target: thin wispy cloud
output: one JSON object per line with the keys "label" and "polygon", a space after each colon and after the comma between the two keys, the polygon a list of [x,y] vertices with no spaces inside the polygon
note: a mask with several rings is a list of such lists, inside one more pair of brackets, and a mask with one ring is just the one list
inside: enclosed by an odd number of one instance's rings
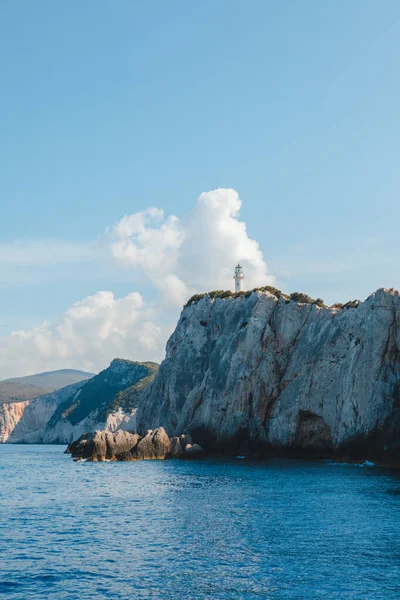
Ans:
{"label": "thin wispy cloud", "polygon": [[63,240],[53,239],[42,239],[40,240],[17,240],[6,243],[0,243],[0,266],[28,267],[35,266],[49,266],[59,264],[65,264],[78,263],[84,260],[91,260],[94,255],[94,245],[81,242],[71,242]]}

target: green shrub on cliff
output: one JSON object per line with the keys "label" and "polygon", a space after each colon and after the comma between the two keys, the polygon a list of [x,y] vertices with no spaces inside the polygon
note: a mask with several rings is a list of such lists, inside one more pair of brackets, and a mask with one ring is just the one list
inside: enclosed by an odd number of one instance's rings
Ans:
{"label": "green shrub on cliff", "polygon": [[309,304],[314,304],[320,307],[327,307],[327,305],[325,304],[323,299],[321,298],[314,299],[308,295],[304,293],[299,292],[295,292],[291,294],[290,295],[290,300],[298,303]]}
{"label": "green shrub on cliff", "polygon": [[[238,298],[244,296],[247,298],[254,292],[269,292],[278,298],[282,298],[288,302],[292,301],[300,303],[314,304],[320,307],[327,307],[322,298],[313,299],[305,293],[295,292],[289,295],[285,294],[279,289],[275,287],[266,285],[262,287],[254,288],[248,291],[233,292],[229,290],[216,290],[206,293],[195,294],[185,303],[184,308],[196,303],[206,296],[212,299]],[[350,302],[346,307],[352,307]]]}
{"label": "green shrub on cliff", "polygon": [[264,292],[268,292],[274,295],[279,298],[280,297],[286,297],[281,290],[272,286],[264,286],[262,287],[254,288],[246,293],[246,297],[250,296],[252,292],[259,292],[257,291]]}
{"label": "green shrub on cliff", "polygon": [[320,307],[324,307],[326,306],[322,298],[317,298],[314,303],[318,306]]}
{"label": "green shrub on cliff", "polygon": [[106,407],[102,413],[105,417],[121,408],[125,411],[130,411],[137,407],[141,392],[154,380],[158,370],[158,365],[155,363],[145,363],[149,370],[149,374],[131,386],[119,392]]}
{"label": "green shrub on cliff", "polygon": [[357,308],[359,305],[361,301],[357,299],[355,299],[355,300],[347,302],[343,307],[344,308]]}
{"label": "green shrub on cliff", "polygon": [[189,306],[198,302],[207,295],[209,298],[214,299],[220,298],[221,299],[233,297],[235,298],[240,297],[246,295],[246,292],[242,291],[243,292],[233,292],[229,290],[216,290],[206,293],[201,293],[193,295],[185,304],[184,307],[185,308]]}
{"label": "green shrub on cliff", "polygon": [[196,294],[189,298],[189,300],[184,304],[184,308],[185,308],[191,305],[200,301],[206,294],[204,293],[199,293],[201,294]]}
{"label": "green shrub on cliff", "polygon": [[308,295],[304,293],[299,292],[295,292],[290,294],[290,300],[294,301],[295,302],[307,304],[313,304],[315,301]]}

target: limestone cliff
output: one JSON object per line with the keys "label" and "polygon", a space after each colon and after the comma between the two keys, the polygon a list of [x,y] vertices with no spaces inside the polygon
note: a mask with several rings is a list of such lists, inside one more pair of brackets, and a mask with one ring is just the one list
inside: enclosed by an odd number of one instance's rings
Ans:
{"label": "limestone cliff", "polygon": [[12,403],[5,402],[0,404],[0,443],[5,443],[22,417],[26,408],[30,404],[30,400],[20,402],[10,402]]}
{"label": "limestone cliff", "polygon": [[[49,420],[60,405],[77,395],[85,382],[78,382],[48,394],[39,397],[25,403],[17,403],[20,404],[25,404],[24,409],[19,415],[13,426],[9,431],[7,438],[0,441],[11,443],[41,443],[43,440],[43,434]],[[3,408],[0,406],[0,415]]]}
{"label": "limestone cliff", "polygon": [[112,431],[136,429],[136,420],[137,398],[141,391],[153,378],[158,366],[154,363],[140,363],[122,359],[114,359],[109,367],[88,381],[77,383],[25,403],[15,403],[15,408],[0,405],[0,441],[12,443],[68,443],[87,432],[98,430]]}
{"label": "limestone cliff", "polygon": [[65,387],[60,390],[45,394],[33,399],[22,402],[4,403],[0,403],[0,443],[42,443],[44,430],[48,422],[56,410],[60,405],[74,397],[78,392],[85,382],[83,381]]}
{"label": "limestone cliff", "polygon": [[[94,375],[90,373],[71,369],[63,369],[54,371],[0,381],[0,443],[28,437],[24,441],[34,441],[38,439],[36,431],[45,426],[60,402],[64,401],[70,392],[76,390],[88,379]],[[59,394],[56,390],[63,390]],[[28,439],[31,435],[32,440]]]}
{"label": "limestone cliff", "polygon": [[257,290],[239,297],[212,298],[207,295],[183,309],[176,329],[167,344],[166,356],[154,381],[144,392],[137,416],[138,432],[142,433],[162,425],[170,436],[190,431],[194,440],[209,448],[237,448],[247,440],[255,447],[327,454],[337,451],[346,452],[350,455],[395,460],[400,451],[397,446],[397,438],[400,431],[400,307],[398,291],[380,289],[364,302],[329,308],[317,304],[295,302],[282,295]]}

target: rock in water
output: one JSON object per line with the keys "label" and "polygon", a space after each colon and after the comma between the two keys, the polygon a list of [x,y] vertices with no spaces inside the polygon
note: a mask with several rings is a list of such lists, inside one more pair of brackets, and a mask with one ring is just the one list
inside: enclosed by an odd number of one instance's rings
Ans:
{"label": "rock in water", "polygon": [[170,455],[170,441],[163,427],[159,427],[153,431],[152,430],[148,430],[145,436],[139,441],[135,450],[135,456],[139,459],[164,459]]}
{"label": "rock in water", "polygon": [[149,430],[143,438],[138,434],[121,430],[114,433],[106,431],[97,431],[93,433],[85,433],[80,438],[69,445],[66,452],[71,454],[73,459],[84,459],[95,462],[109,460],[129,461],[136,460],[160,460],[168,458],[199,458],[204,454],[201,447],[197,445],[190,446],[190,451],[186,451],[180,438],[176,437],[170,440],[163,428],[160,427],[154,430]]}
{"label": "rock in water", "polygon": [[196,458],[200,457],[204,455],[204,452],[202,448],[199,444],[187,444],[185,448],[185,453],[187,458]]}
{"label": "rock in water", "polygon": [[71,453],[72,457],[85,459],[93,461],[118,460],[132,460],[132,452],[141,438],[138,434],[121,430],[114,433],[103,431],[96,431],[83,434],[80,438],[69,445],[66,452]]}
{"label": "rock in water", "polygon": [[182,446],[180,438],[176,436],[175,436],[170,439],[170,449],[171,457],[174,458],[179,458],[183,455],[184,451],[183,447]]}

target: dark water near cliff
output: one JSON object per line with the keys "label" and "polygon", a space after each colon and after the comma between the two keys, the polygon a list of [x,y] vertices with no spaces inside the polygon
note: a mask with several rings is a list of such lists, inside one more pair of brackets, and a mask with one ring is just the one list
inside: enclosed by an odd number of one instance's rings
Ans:
{"label": "dark water near cliff", "polygon": [[25,600],[38,599],[128,599],[132,598],[203,599],[372,599],[398,600],[400,592],[400,478],[396,473],[374,468],[282,460],[259,463],[244,460],[187,462],[178,461],[98,464],[73,462],[58,446],[0,446],[0,597]]}

